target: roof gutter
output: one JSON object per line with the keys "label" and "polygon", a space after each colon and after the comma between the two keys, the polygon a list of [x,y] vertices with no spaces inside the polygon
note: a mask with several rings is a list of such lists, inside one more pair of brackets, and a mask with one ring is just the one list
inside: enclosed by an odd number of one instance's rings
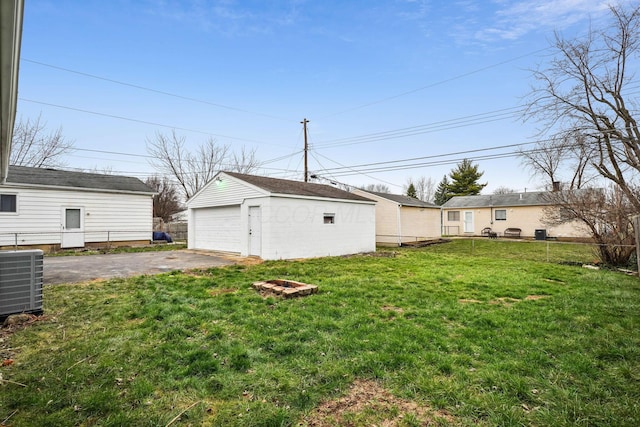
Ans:
{"label": "roof gutter", "polygon": [[0,184],[4,184],[7,177],[17,105],[17,100],[19,65],[23,20],[24,0],[1,0],[0,5]]}

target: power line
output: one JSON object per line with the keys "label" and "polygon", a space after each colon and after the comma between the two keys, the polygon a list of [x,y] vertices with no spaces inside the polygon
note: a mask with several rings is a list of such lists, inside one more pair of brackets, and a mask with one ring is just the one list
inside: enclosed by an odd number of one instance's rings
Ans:
{"label": "power line", "polygon": [[325,118],[353,111],[392,100],[403,96],[411,94],[433,87],[451,82],[475,74],[524,58],[551,49],[547,47],[496,63],[480,68],[452,77],[436,82],[427,85],[378,100],[367,103],[348,109],[344,110],[325,116]]}
{"label": "power line", "polygon": [[499,146],[487,147],[477,149],[460,151],[434,155],[417,157],[379,162],[368,163],[339,168],[332,168],[328,170],[338,171],[345,168],[352,169],[357,168],[392,164],[397,163],[402,163],[419,160],[423,160],[436,158],[447,157],[458,155],[487,151],[509,148],[513,148],[525,145],[529,145],[547,141],[549,140],[540,140],[536,141],[503,145]]}
{"label": "power line", "polygon": [[24,58],[21,58],[21,61],[39,65],[62,71],[79,75],[112,83],[137,89],[176,98],[208,105],[229,110],[261,116],[290,122],[294,121],[271,115],[238,108],[191,97],[181,95],[165,91],[125,82],[92,74],[41,62]]}
{"label": "power line", "polygon": [[20,97],[19,101],[29,102],[42,105],[74,111],[89,114],[106,117],[138,123],[178,130],[212,136],[262,144],[273,145],[282,145],[241,138],[225,135],[212,133],[210,132],[174,126],[126,117],[77,108],[39,101]]}
{"label": "power line", "polygon": [[523,107],[513,107],[499,110],[431,123],[393,130],[367,134],[360,136],[338,139],[318,144],[314,144],[313,148],[320,149],[368,143],[400,138],[440,131],[454,129],[463,127],[489,123],[514,117],[523,111]]}

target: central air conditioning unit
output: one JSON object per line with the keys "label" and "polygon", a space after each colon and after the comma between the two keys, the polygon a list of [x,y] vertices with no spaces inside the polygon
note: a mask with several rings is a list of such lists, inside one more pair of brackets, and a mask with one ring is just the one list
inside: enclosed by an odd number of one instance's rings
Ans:
{"label": "central air conditioning unit", "polygon": [[4,319],[10,315],[21,313],[42,314],[43,300],[42,292],[43,286],[43,250],[21,250],[19,251],[0,251],[0,320]]}

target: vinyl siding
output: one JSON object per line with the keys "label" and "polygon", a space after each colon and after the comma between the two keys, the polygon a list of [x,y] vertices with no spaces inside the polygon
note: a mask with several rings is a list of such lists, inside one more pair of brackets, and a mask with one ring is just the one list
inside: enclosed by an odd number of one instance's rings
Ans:
{"label": "vinyl siding", "polygon": [[[394,201],[360,190],[353,190],[354,193],[371,199],[376,201],[375,216],[376,214],[376,243],[384,245],[395,244],[425,239],[440,237],[440,208],[421,208],[417,207],[403,206],[398,209],[398,203]],[[400,221],[398,221],[398,215],[400,215]]]}
{"label": "vinyl siding", "polygon": [[187,203],[187,207],[191,209],[196,208],[237,205],[241,204],[245,199],[263,196],[265,194],[248,185],[229,176],[223,175],[220,182],[213,180],[208,183],[203,189],[191,198]]}
{"label": "vinyl siding", "polygon": [[84,211],[85,242],[144,240],[150,240],[152,228],[152,196],[103,192],[24,188],[6,185],[0,187],[0,194],[18,194],[17,213],[0,213],[0,246],[15,244],[15,233],[19,233],[18,245],[38,244],[55,244],[60,243],[63,207],[81,207]]}

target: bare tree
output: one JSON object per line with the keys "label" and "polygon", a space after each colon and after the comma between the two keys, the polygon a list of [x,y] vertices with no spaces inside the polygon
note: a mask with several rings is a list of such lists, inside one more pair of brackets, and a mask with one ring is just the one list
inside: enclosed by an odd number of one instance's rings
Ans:
{"label": "bare tree", "polygon": [[[563,141],[566,136],[581,134],[584,151],[577,152],[595,153],[591,158],[578,160],[590,164],[598,174],[616,184],[625,195],[636,211],[640,213],[640,195],[638,191],[638,174],[640,170],[640,133],[635,116],[638,111],[633,92],[636,84],[631,61],[636,58],[640,47],[640,5],[610,7],[612,24],[600,29],[593,29],[583,38],[568,40],[556,33],[555,42],[556,57],[545,67],[532,72],[536,83],[530,95],[526,116],[541,121],[544,131],[552,133],[557,141]],[[574,178],[579,181],[584,176],[579,173]],[[584,170],[578,162],[578,172]]]}
{"label": "bare tree", "polygon": [[390,189],[387,185],[383,184],[369,184],[365,186],[362,186],[361,189],[365,191],[370,191],[382,193],[391,193]]}
{"label": "bare tree", "polygon": [[165,222],[169,222],[172,216],[184,209],[180,202],[180,197],[174,183],[171,182],[166,176],[161,178],[160,176],[155,175],[146,179],[145,183],[157,193],[153,198],[153,216],[162,218]]}
{"label": "bare tree", "polygon": [[63,136],[61,127],[53,131],[47,131],[46,127],[46,123],[41,120],[40,114],[35,120],[21,118],[15,125],[12,139],[12,143],[9,164],[19,166],[44,167],[58,167],[64,165],[63,156],[73,150],[74,143]]}
{"label": "bare tree", "polygon": [[[545,186],[549,189],[557,189],[558,183],[565,183],[564,187],[568,189],[578,189],[589,182],[593,176],[594,168],[590,167],[591,161],[596,154],[594,145],[587,142],[585,136],[577,131],[565,133],[558,137],[538,142],[535,148],[531,150],[520,150],[520,156],[524,164],[536,175],[542,176],[545,180]],[[563,179],[563,173],[569,173],[571,178]]]}
{"label": "bare tree", "polygon": [[243,146],[240,151],[240,153],[232,153],[231,162],[229,169],[236,172],[245,174],[249,174],[256,170],[259,163],[256,156],[256,149],[248,149]]}
{"label": "bare tree", "polygon": [[433,202],[434,197],[435,193],[436,185],[435,181],[430,177],[421,176],[415,180],[410,177],[407,179],[406,183],[403,187],[403,193],[407,193],[408,188],[413,184],[416,194],[417,198],[422,201],[429,202]]}
{"label": "bare tree", "polygon": [[550,203],[549,207],[545,208],[545,224],[554,225],[577,221],[588,228],[597,246],[597,254],[601,261],[608,265],[618,266],[627,265],[631,256],[635,251],[635,235],[633,229],[632,219],[635,212],[635,208],[625,193],[617,185],[613,184],[609,188],[605,189],[584,188],[579,190],[561,191],[547,193],[545,196]]}
{"label": "bare tree", "polygon": [[501,187],[497,187],[492,194],[497,195],[512,194],[517,192],[516,190],[505,186],[499,186]]}
{"label": "bare tree", "polygon": [[152,158],[151,163],[163,173],[175,179],[180,187],[185,199],[189,198],[213,178],[216,173],[221,170],[235,171],[247,173],[257,168],[257,161],[255,157],[255,150],[249,152],[243,148],[240,154],[232,154],[229,145],[219,144],[215,139],[210,138],[197,148],[196,152],[191,152],[186,146],[186,137],[177,135],[174,129],[170,134],[156,133],[154,139],[147,139],[147,149]]}

